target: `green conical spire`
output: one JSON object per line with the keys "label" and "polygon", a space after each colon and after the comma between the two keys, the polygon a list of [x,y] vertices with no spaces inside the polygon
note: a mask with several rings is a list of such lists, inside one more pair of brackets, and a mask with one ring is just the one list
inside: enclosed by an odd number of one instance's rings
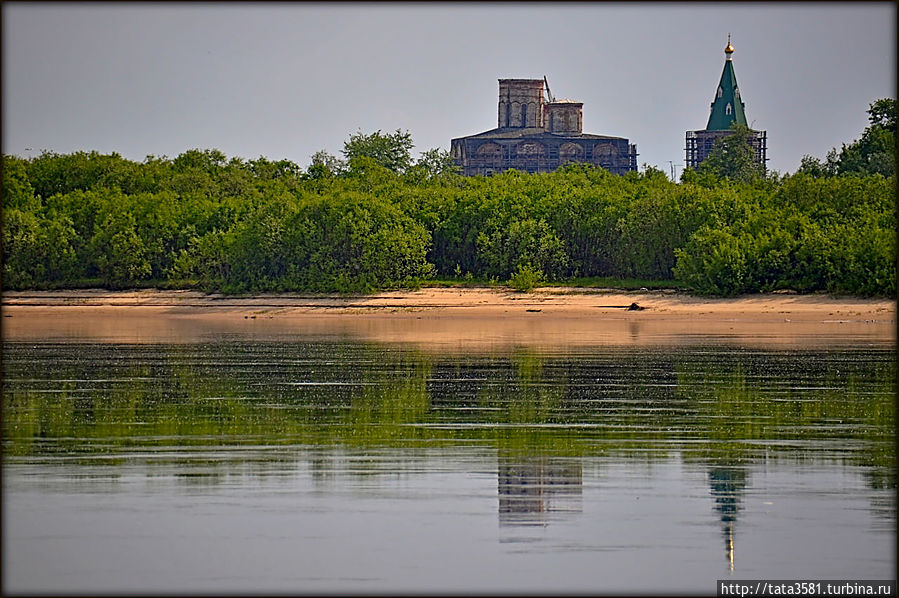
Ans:
{"label": "green conical spire", "polygon": [[725,48],[726,60],[714,101],[711,106],[711,111],[706,130],[729,130],[734,122],[748,127],[744,110],[745,104],[741,99],[731,58],[734,49],[731,45],[729,34],[727,47]]}

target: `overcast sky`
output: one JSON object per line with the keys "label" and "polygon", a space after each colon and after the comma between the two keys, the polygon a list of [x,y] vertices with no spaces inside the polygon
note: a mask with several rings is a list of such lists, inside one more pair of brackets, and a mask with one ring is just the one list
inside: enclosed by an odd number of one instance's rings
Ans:
{"label": "overcast sky", "polygon": [[31,157],[44,150],[117,152],[138,162],[149,155],[173,157],[190,148],[218,148],[230,157],[288,159],[307,167],[312,154],[322,149],[339,156],[345,140],[354,132],[409,130],[415,143],[414,155],[431,148],[449,149],[450,140],[497,127],[498,78],[547,78],[554,96],[584,102],[583,132],[626,137],[638,146],[638,160],[670,172],[669,162],[684,164],[684,131],[704,128],[723,65],[728,32],[732,35],[734,67],[751,127],[768,131],[769,169],[793,173],[804,154],[824,157],[829,149],[858,138],[866,125],[869,103],[896,94],[896,3],[523,3],[519,4],[439,3],[38,3],[2,2],[2,152]]}

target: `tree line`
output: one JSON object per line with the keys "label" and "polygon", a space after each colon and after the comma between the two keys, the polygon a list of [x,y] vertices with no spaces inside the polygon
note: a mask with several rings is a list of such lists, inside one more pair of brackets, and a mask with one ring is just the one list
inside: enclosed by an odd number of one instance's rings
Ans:
{"label": "tree line", "polygon": [[[678,184],[653,167],[618,177],[601,168],[573,163],[551,173],[532,174],[510,171],[490,177],[461,177],[447,152],[431,149],[414,162],[409,132],[354,134],[345,142],[342,159],[319,151],[306,169],[288,160],[229,158],[218,150],[189,150],[174,158],[148,156],[142,163],[100,152],[45,153],[33,158],[2,156],[2,286],[6,289],[157,286],[237,293],[268,291],[357,292],[421,284],[438,277],[503,282],[525,289],[539,283],[606,277],[660,281],[700,294],[728,295],[785,289],[893,297],[896,291],[895,101],[879,100],[869,110],[871,125],[858,141],[828,155],[826,163],[807,156],[795,175],[770,174],[750,164],[734,169],[734,135],[696,170],[686,170]],[[892,150],[892,163],[883,154]]]}

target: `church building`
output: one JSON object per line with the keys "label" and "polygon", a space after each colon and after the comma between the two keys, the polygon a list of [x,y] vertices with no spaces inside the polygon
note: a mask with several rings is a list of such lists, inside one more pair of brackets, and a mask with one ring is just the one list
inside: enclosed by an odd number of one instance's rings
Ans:
{"label": "church building", "polygon": [[570,100],[554,100],[545,77],[541,79],[499,79],[498,127],[472,136],[451,139],[451,153],[462,174],[468,176],[489,175],[511,169],[532,173],[549,172],[568,162],[579,162],[598,165],[618,175],[637,170],[637,149],[627,138],[606,136],[583,133],[583,103]]}
{"label": "church building", "polygon": [[[734,123],[748,127],[745,111],[745,106],[737,83],[732,60],[733,48],[728,35],[728,43],[725,49],[725,64],[716,94],[711,106],[708,122],[705,130],[686,131],[686,168],[695,168],[708,157],[718,140],[733,134],[732,126]],[[756,158],[763,167],[767,159],[767,131],[751,131],[750,144],[755,152]]]}

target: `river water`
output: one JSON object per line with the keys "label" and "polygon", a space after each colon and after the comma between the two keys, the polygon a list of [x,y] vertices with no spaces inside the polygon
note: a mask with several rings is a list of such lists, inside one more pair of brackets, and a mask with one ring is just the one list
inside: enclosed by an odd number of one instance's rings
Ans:
{"label": "river water", "polygon": [[400,344],[301,338],[292,340],[221,338],[201,342],[127,343],[36,340],[3,343],[3,592],[8,593],[468,593],[714,593],[716,579],[896,579],[895,344],[859,342],[810,349],[749,347],[724,343],[653,346],[506,347],[487,351],[435,352]]}

